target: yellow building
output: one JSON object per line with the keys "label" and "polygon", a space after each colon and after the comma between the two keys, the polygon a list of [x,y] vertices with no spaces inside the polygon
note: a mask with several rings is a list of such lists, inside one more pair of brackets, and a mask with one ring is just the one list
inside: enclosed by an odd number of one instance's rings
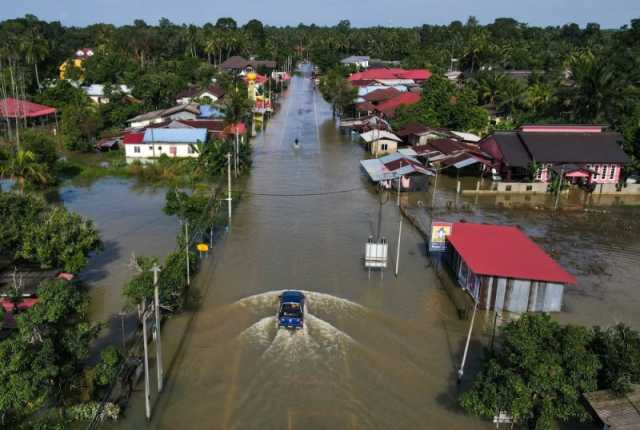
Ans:
{"label": "yellow building", "polygon": [[59,66],[59,76],[61,80],[64,80],[66,75],[67,68],[69,63],[73,64],[73,67],[80,69],[81,73],[81,81],[84,77],[83,76],[84,69],[83,64],[83,60],[78,58],[74,58],[76,59],[66,61]]}

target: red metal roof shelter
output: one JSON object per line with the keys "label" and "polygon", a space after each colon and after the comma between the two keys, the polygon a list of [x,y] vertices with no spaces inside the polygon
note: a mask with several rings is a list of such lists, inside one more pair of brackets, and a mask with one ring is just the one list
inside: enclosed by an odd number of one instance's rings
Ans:
{"label": "red metal roof shelter", "polygon": [[576,279],[567,272],[519,229],[515,227],[483,224],[463,223],[455,223],[451,235],[448,236],[448,240],[472,271],[479,275],[493,276],[567,284],[576,284]]}
{"label": "red metal roof shelter", "polygon": [[48,106],[42,105],[24,100],[21,100],[12,98],[0,99],[0,117],[19,118],[33,118],[45,116],[56,113],[56,109]]}

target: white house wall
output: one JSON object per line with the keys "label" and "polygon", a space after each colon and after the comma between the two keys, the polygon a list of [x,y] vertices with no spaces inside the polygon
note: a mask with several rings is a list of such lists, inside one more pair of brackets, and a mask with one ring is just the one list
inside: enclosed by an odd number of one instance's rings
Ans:
{"label": "white house wall", "polygon": [[[190,148],[196,148],[195,145],[184,144],[158,143],[153,144],[145,143],[141,143],[139,144],[129,144],[125,145],[125,154],[127,158],[156,158],[164,154],[172,158],[197,158],[199,154],[196,149],[190,153]],[[135,152],[137,147],[140,152]],[[175,148],[175,154],[171,151]]]}

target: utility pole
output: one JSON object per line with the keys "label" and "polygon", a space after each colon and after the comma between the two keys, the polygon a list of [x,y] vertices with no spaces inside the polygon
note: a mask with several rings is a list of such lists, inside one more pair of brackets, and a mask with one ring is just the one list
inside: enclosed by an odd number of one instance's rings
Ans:
{"label": "utility pole", "polygon": [[190,277],[189,246],[189,241],[188,224],[188,220],[185,220],[185,241],[186,263],[186,271],[187,285],[190,286]]}
{"label": "utility pole", "polygon": [[[399,208],[400,206],[400,198],[401,180],[401,176],[398,176],[397,193],[397,204]],[[401,166],[402,168],[402,164],[401,162]]]}
{"label": "utility pole", "polygon": [[436,176],[435,174],[434,186],[432,194],[432,209],[435,205],[435,199],[436,195],[438,178],[439,170],[437,166],[435,166]]}
{"label": "utility pole", "polygon": [[145,393],[145,406],[146,420],[149,421],[151,416],[150,399],[150,392],[149,369],[148,344],[147,333],[147,319],[146,298],[143,298],[142,307],[143,336],[144,354],[144,371]]}
{"label": "utility pole", "polygon": [[227,197],[228,203],[228,218],[229,226],[231,225],[232,215],[232,204],[231,183],[231,153],[227,153],[228,167],[228,199]]}
{"label": "utility pole", "polygon": [[156,356],[158,387],[158,391],[162,393],[163,385],[163,364],[162,355],[161,332],[160,306],[158,280],[158,274],[162,269],[155,263],[151,269],[154,275],[154,297],[156,336]]}
{"label": "utility pole", "polygon": [[235,136],[235,146],[234,144],[235,150],[234,165],[235,171],[235,175],[236,179],[238,177],[239,157],[239,143],[237,125],[236,123]]}
{"label": "utility pole", "polygon": [[461,364],[460,368],[458,371],[458,383],[462,382],[462,378],[464,373],[464,368],[468,351],[473,327],[477,309],[478,305],[478,299],[476,296],[473,301],[475,301],[474,308],[470,325],[466,341],[465,347]]}
{"label": "utility pole", "polygon": [[399,268],[400,250],[401,246],[402,226],[403,217],[402,212],[400,212],[399,230],[398,237],[397,246],[396,263],[395,270],[395,274],[396,278],[398,276]]}
{"label": "utility pole", "polygon": [[559,180],[558,189],[556,193],[556,197],[554,205],[554,210],[557,210],[559,202],[560,194],[562,190],[563,181],[564,175],[564,167],[562,167],[560,172],[560,176]]}

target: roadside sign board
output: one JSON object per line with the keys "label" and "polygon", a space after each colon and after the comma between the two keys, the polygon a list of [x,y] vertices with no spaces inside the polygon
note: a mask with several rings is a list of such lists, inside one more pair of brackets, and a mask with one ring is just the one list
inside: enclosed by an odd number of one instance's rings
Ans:
{"label": "roadside sign board", "polygon": [[429,247],[430,252],[444,252],[446,249],[446,238],[452,233],[453,227],[453,223],[437,221],[433,221],[431,227],[431,231]]}

